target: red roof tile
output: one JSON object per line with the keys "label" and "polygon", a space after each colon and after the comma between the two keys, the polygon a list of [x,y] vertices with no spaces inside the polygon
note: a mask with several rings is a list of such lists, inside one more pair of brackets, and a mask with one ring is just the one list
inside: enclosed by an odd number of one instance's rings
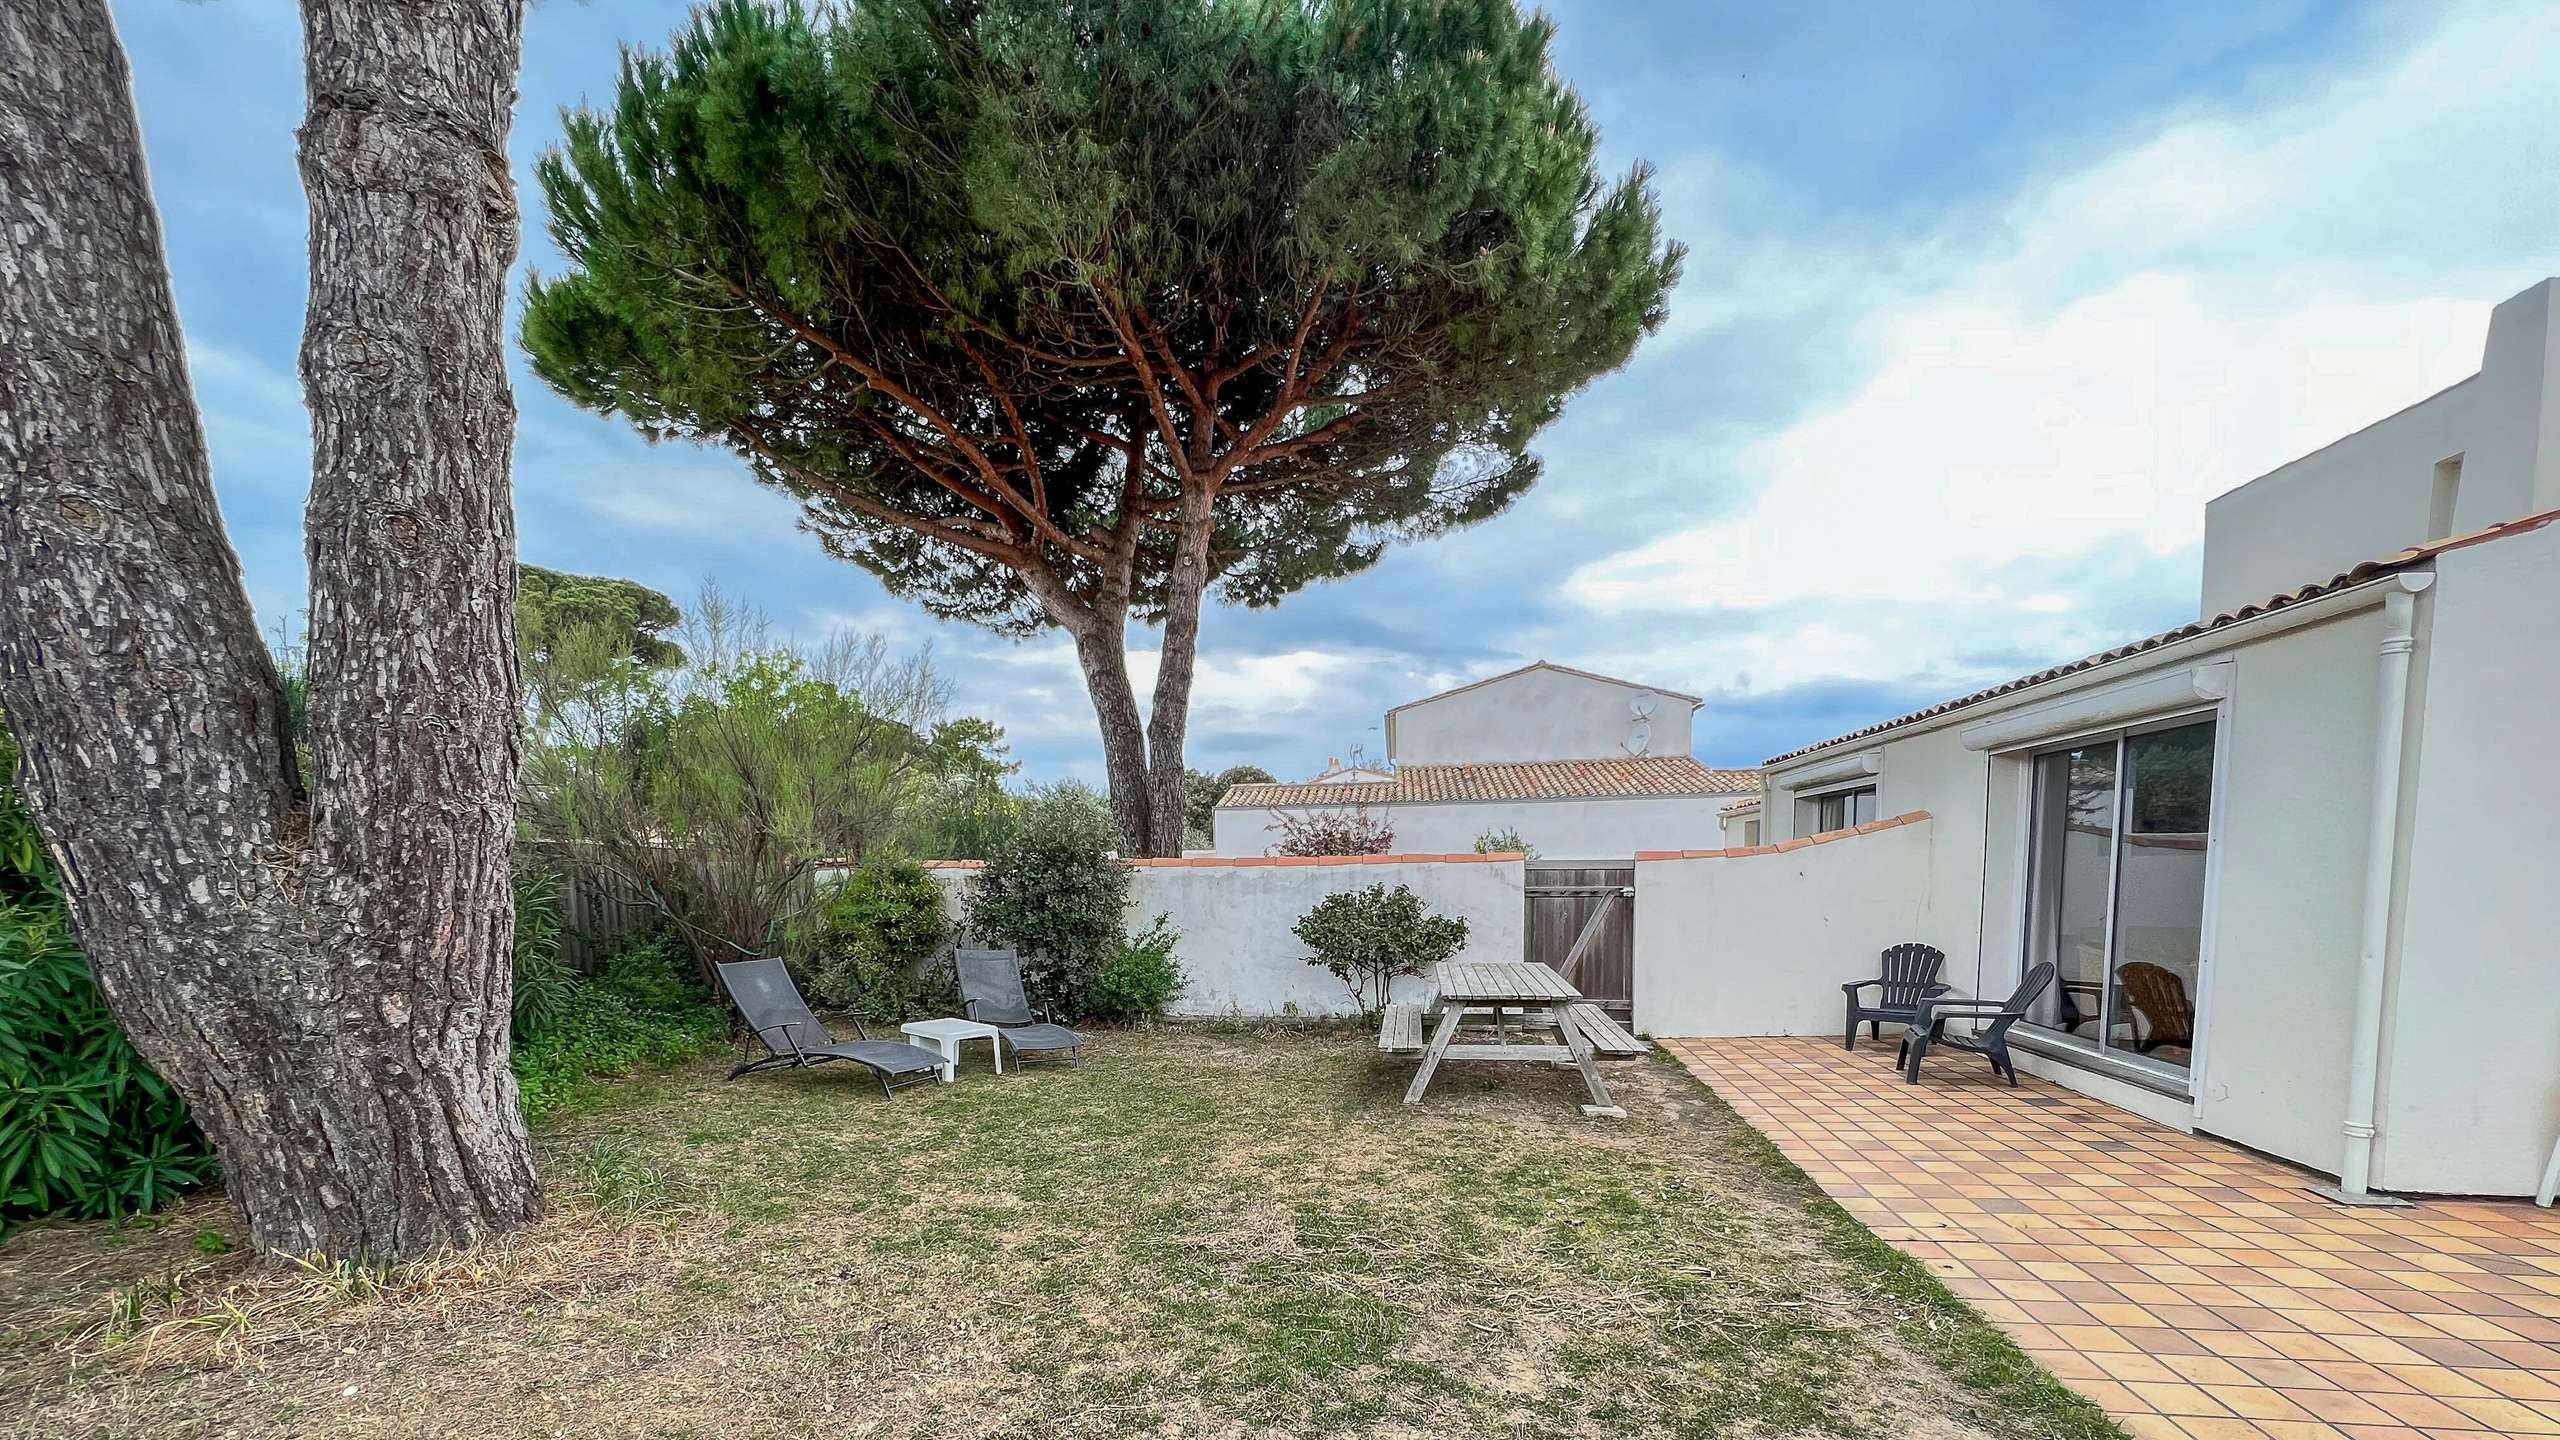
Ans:
{"label": "red roof tile", "polygon": [[1391,782],[1307,784],[1248,784],[1231,787],[1218,808],[1389,806],[1399,804],[1505,800],[1727,795],[1759,788],[1759,770],[1708,767],[1688,756],[1651,756],[1622,759],[1401,766]]}

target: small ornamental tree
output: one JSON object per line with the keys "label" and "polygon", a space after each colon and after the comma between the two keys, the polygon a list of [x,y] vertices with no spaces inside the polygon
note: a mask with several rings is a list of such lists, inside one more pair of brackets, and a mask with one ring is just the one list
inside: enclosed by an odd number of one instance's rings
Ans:
{"label": "small ornamental tree", "polygon": [[[1184,749],[1203,595],[1256,606],[1375,564],[1391,542],[1431,536],[1499,513],[1537,478],[1529,444],[1572,394],[1622,363],[1663,318],[1682,252],[1663,238],[1645,167],[1604,179],[1587,111],[1549,64],[1553,23],[1506,0],[986,0],[829,6],[718,0],[659,54],[629,51],[609,105],[567,115],[565,140],[537,166],[566,273],[530,283],[522,335],[537,374],[576,404],[737,452],[760,480],[799,498],[820,541],[934,613],[1017,635],[1054,627],[1072,640],[1100,722],[1115,817],[1133,854],[1178,854],[1184,823]],[[1124,644],[1130,619],[1163,626],[1151,704],[1142,720]]]}
{"label": "small ornamental tree", "polygon": [[977,941],[1018,951],[1029,1000],[1071,1017],[1091,1014],[1097,978],[1122,945],[1131,878],[1130,867],[1114,853],[1119,837],[1108,807],[1096,793],[1079,785],[1062,784],[1033,790],[1023,802],[1019,825],[995,850],[973,884],[969,908],[969,929]]}
{"label": "small ornamental tree", "polygon": [[1421,974],[1457,953],[1466,943],[1469,928],[1463,919],[1430,914],[1421,898],[1407,886],[1375,885],[1326,897],[1298,921],[1292,931],[1311,950],[1307,963],[1325,969],[1344,982],[1354,1003],[1372,1012],[1387,1006],[1395,978]]}
{"label": "small ornamental tree", "polygon": [[1395,840],[1392,824],[1384,817],[1374,815],[1363,806],[1299,813],[1287,811],[1276,812],[1273,827],[1281,831],[1281,838],[1267,849],[1274,856],[1311,857],[1352,856],[1392,853]]}

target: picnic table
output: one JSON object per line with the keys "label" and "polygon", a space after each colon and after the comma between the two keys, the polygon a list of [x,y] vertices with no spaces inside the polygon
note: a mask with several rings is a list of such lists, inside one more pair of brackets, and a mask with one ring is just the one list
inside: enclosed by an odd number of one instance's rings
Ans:
{"label": "picnic table", "polygon": [[[1405,1099],[1407,1105],[1421,1102],[1442,1059],[1571,1064],[1579,1071],[1591,1101],[1582,1107],[1585,1114],[1624,1118],[1624,1110],[1615,1105],[1594,1061],[1594,1045],[1574,1007],[1585,1001],[1578,989],[1546,965],[1527,962],[1448,962],[1436,966],[1437,1020]],[[1455,1043],[1460,1027],[1470,1016],[1489,1016],[1497,1031],[1497,1043]],[[1526,1029],[1553,1027],[1562,1043],[1512,1041],[1509,1031],[1515,1017]]]}

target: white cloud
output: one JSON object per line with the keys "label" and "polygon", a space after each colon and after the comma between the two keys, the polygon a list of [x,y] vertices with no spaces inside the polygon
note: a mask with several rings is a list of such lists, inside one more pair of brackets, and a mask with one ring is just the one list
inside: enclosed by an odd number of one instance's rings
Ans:
{"label": "white cloud", "polygon": [[1683,303],[1687,364],[1738,364],[1715,349],[1718,332],[1753,317],[1844,313],[1846,298],[1868,304],[1837,348],[1861,361],[1866,379],[1827,408],[1689,457],[1690,472],[1756,495],[1737,509],[1579,567],[1564,593],[1595,616],[1645,612],[1698,617],[1695,638],[1670,645],[1683,671],[1713,688],[1762,691],[1808,680],[1962,676],[1982,653],[2065,655],[2125,638],[2087,617],[2129,590],[2125,554],[2188,567],[2207,498],[2457,381],[2477,368],[2490,303],[2543,276],[2560,256],[2560,146],[2548,123],[2547,76],[2560,68],[2560,10],[2468,9],[2369,70],[2270,109],[2184,116],[2148,138],[2021,194],[1988,219],[1868,253],[1851,266],[1837,245],[1808,247],[1798,279],[1770,285],[1765,310],[1749,279],[1789,274],[1784,255],[1751,249],[1725,283]]}

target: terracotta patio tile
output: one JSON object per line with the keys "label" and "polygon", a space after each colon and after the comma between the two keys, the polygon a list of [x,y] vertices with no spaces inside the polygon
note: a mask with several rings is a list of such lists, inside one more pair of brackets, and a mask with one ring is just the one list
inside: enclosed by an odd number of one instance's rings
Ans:
{"label": "terracotta patio tile", "polygon": [[1899,1084],[1888,1046],[1861,1040],[1854,1053],[1811,1039],[1668,1041],[1665,1046],[1879,1235],[1903,1247],[2052,1369],[2150,1440],[2412,1440],[2497,1433],[2560,1435],[2560,1216],[2507,1202],[2429,1202],[2392,1212],[2340,1209],[2307,1195],[2305,1174],[2206,1137],[2181,1134],[2040,1081],[2013,1090],[1953,1069],[1921,1088]]}

